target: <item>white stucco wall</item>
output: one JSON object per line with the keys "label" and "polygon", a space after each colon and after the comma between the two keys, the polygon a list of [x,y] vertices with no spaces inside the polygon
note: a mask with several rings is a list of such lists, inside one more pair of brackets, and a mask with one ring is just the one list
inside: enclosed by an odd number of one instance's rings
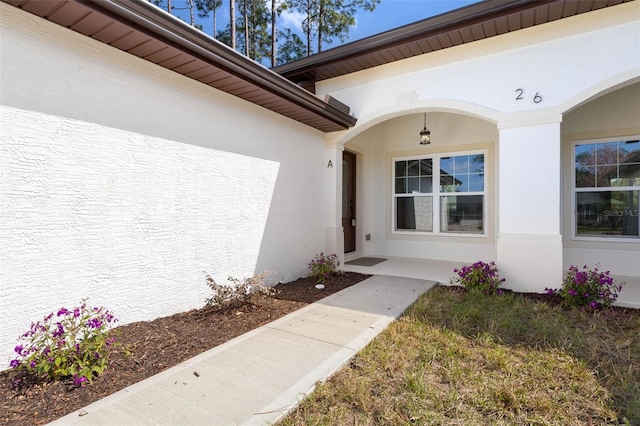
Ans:
{"label": "white stucco wall", "polygon": [[[532,119],[539,123],[547,117],[557,117],[588,96],[638,76],[640,72],[640,3],[631,2],[455,47],[446,49],[316,83],[316,90],[321,96],[329,94],[349,105],[359,120],[356,126],[345,135],[345,140],[367,127],[381,115],[406,112],[412,108],[455,109],[478,115],[495,122],[499,122],[499,127],[518,125]],[[517,100],[517,89],[523,89],[523,100]],[[541,103],[532,102],[536,93],[541,96]]]}
{"label": "white stucco wall", "polygon": [[274,280],[287,281],[307,274],[307,262],[324,248],[323,196],[324,160],[324,135],[316,130],[183,77],[1,3],[0,17],[2,21],[0,84],[0,320],[0,369],[7,366],[16,338],[34,322],[53,310],[89,299],[89,303],[108,306],[123,323],[149,319],[203,306],[207,291],[204,274],[212,274],[219,283],[229,276],[244,278],[266,269],[274,272]]}
{"label": "white stucco wall", "polygon": [[561,159],[560,122],[555,122],[516,128],[500,129],[500,163],[499,198],[501,207],[499,213],[498,263],[502,274],[507,281],[506,287],[519,291],[541,291],[546,287],[551,287],[562,281],[561,202]]}

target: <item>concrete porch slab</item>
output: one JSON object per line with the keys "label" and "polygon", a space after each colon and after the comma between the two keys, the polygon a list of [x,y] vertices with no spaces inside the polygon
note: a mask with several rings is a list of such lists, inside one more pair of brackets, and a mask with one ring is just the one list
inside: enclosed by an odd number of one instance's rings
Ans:
{"label": "concrete porch slab", "polygon": [[392,257],[385,256],[387,260],[376,265],[370,266],[362,266],[346,263],[343,268],[345,271],[376,275],[383,275],[421,279],[433,281],[445,285],[449,283],[450,278],[455,276],[453,269],[460,268],[470,262],[454,261]]}

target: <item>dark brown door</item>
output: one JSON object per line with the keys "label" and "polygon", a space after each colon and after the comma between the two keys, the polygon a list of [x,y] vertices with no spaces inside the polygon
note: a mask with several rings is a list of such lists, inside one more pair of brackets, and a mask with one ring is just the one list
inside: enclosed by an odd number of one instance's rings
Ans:
{"label": "dark brown door", "polygon": [[345,150],[343,153],[342,200],[342,224],[344,231],[344,249],[345,253],[355,252],[356,248],[356,159],[356,155]]}

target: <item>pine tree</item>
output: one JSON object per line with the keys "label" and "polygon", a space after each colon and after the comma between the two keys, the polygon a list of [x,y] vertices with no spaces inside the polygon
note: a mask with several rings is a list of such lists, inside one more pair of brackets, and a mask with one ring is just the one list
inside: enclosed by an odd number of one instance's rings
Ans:
{"label": "pine tree", "polygon": [[268,59],[271,55],[271,38],[269,32],[270,12],[264,0],[244,0],[245,4],[246,16],[244,17],[245,27],[245,39],[247,44],[245,47],[246,55],[258,62],[262,62],[264,59]]}
{"label": "pine tree", "polygon": [[[225,30],[218,32],[217,39],[258,62],[269,59],[271,55],[271,40],[268,29],[269,29],[270,13],[264,0],[238,0],[238,4],[242,13],[236,17],[235,23],[231,21]],[[243,32],[232,37],[233,28],[239,26],[243,28]]]}
{"label": "pine tree", "polygon": [[350,26],[355,25],[355,14],[359,9],[363,9],[367,11],[373,11],[377,5],[382,0],[285,0],[285,7],[295,10],[305,15],[305,19],[303,22],[303,31],[307,37],[307,55],[312,54],[311,41],[314,36],[317,40],[317,52],[322,52],[322,47],[324,42],[329,43],[337,36],[341,41],[345,41],[348,36]]}
{"label": "pine tree", "polygon": [[229,0],[230,8],[230,34],[229,39],[230,37],[230,45],[233,50],[236,50],[236,25],[235,4],[235,0]]}
{"label": "pine tree", "polygon": [[191,26],[195,26],[194,7],[195,7],[194,0],[187,0],[188,7],[190,15],[190,24]]}
{"label": "pine tree", "polygon": [[198,12],[198,16],[201,18],[207,18],[212,11],[213,27],[212,34],[215,39],[217,36],[217,11],[222,5],[222,0],[195,0],[195,5]]}
{"label": "pine tree", "polygon": [[271,0],[271,68],[275,67],[277,62],[277,31],[276,27],[277,7],[276,9],[277,4],[277,0]]}
{"label": "pine tree", "polygon": [[280,44],[277,55],[277,65],[281,65],[302,58],[306,55],[306,48],[305,44],[300,37],[289,28],[286,28],[285,30],[278,33],[278,40]]}

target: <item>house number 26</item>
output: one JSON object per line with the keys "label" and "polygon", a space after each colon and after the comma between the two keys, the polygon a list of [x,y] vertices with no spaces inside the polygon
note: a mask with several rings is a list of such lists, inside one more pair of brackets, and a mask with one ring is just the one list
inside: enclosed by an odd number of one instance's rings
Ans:
{"label": "house number 26", "polygon": [[[519,101],[524,99],[523,94],[524,96],[524,90],[522,89],[516,89],[515,91],[517,94],[515,100]],[[533,102],[537,104],[538,103],[542,102],[542,98],[539,94],[539,92],[535,92],[537,93],[533,96]]]}

